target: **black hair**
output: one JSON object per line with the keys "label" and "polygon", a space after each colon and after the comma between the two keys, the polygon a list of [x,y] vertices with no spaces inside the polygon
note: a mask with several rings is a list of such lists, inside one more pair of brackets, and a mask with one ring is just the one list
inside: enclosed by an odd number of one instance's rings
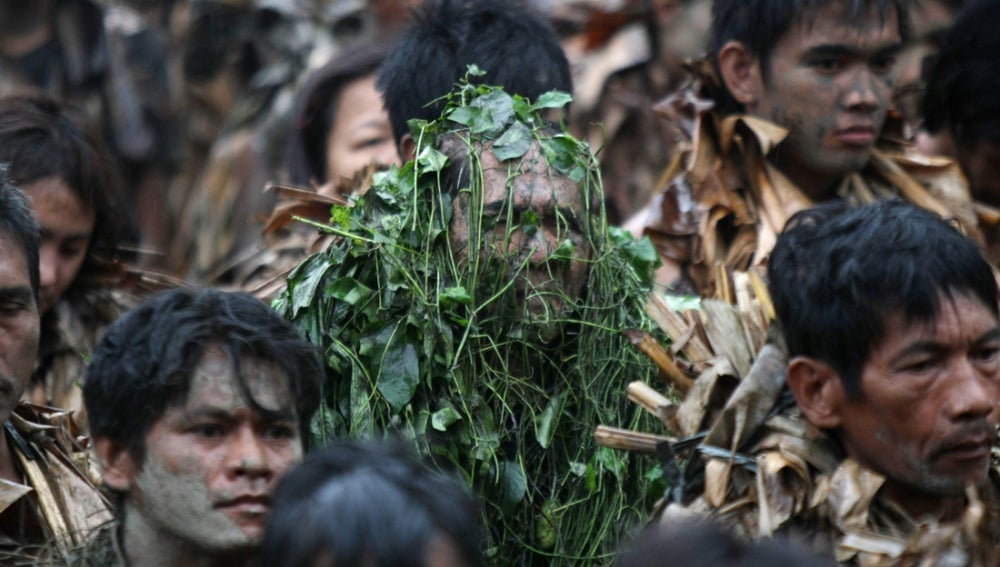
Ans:
{"label": "black hair", "polygon": [[[727,42],[737,41],[743,44],[752,56],[758,60],[764,80],[768,78],[770,56],[775,46],[789,31],[796,24],[806,17],[814,17],[821,7],[831,4],[843,4],[847,10],[848,22],[856,22],[864,18],[870,6],[876,6],[883,25],[888,16],[890,7],[895,7],[901,38],[905,41],[909,35],[909,0],[713,0],[712,24],[710,29],[708,51],[711,62],[718,73],[718,55]],[[728,95],[726,101],[721,101],[724,111],[735,111],[742,106]]]}
{"label": "black hair", "polygon": [[452,545],[465,565],[470,567],[481,564],[482,538],[478,505],[458,481],[421,465],[410,453],[400,447],[341,440],[310,456],[282,479],[273,496],[269,521],[261,552],[261,564],[300,567],[314,566],[319,558],[326,558],[339,567],[362,565],[374,567],[424,567],[429,543],[440,537]]}
{"label": "black hair", "polygon": [[378,43],[361,43],[343,48],[334,59],[313,74],[306,83],[299,101],[296,121],[286,155],[286,165],[291,182],[302,185],[315,181],[322,183],[327,181],[326,161],[328,136],[334,125],[335,111],[339,101],[341,91],[351,82],[374,74],[385,58],[387,51],[386,46]]}
{"label": "black hair", "polygon": [[946,128],[960,146],[970,147],[983,140],[1000,145],[1000,95],[997,90],[1000,73],[1000,35],[996,31],[1000,21],[1000,4],[994,1],[980,1],[972,5],[955,21],[941,49],[936,56],[928,77],[924,101],[925,127],[934,134]]}
{"label": "black hair", "polygon": [[173,289],[156,295],[129,311],[111,326],[95,349],[85,374],[83,389],[84,402],[89,416],[92,437],[105,437],[125,448],[140,462],[144,459],[144,436],[167,408],[183,403],[189,393],[194,369],[208,348],[216,344],[227,354],[234,368],[240,391],[253,409],[267,416],[271,411],[256,404],[238,367],[249,358],[275,363],[286,374],[288,390],[294,402],[303,440],[307,439],[308,424],[317,407],[324,372],[314,346],[301,338],[295,329],[261,301],[247,294],[212,290]]}
{"label": "black hair", "polygon": [[617,563],[619,567],[656,567],[668,564],[689,567],[771,567],[777,565],[784,567],[832,567],[836,564],[833,558],[816,556],[793,542],[774,540],[766,540],[750,542],[741,540],[718,524],[709,522],[685,522],[671,527],[653,526],[646,528],[636,543],[620,555]]}
{"label": "black hair", "polygon": [[433,120],[440,115],[443,105],[436,100],[450,92],[458,81],[466,75],[468,66],[473,63],[486,72],[484,76],[470,78],[473,83],[502,86],[506,92],[533,100],[552,89],[572,93],[572,80],[568,63],[554,32],[545,19],[517,0],[429,0],[416,15],[415,21],[392,50],[379,72],[377,86],[383,95],[397,145],[409,131],[407,122],[412,119]]}
{"label": "black hair", "polygon": [[93,268],[98,254],[114,260],[118,255],[118,245],[129,229],[120,208],[119,187],[110,155],[94,128],[73,110],[44,93],[33,92],[0,97],[0,162],[9,163],[11,179],[16,186],[22,186],[50,177],[56,177],[63,181],[83,203],[95,212],[95,223],[88,250],[81,273]]}
{"label": "black hair", "polygon": [[16,188],[12,181],[7,164],[0,164],[0,233],[14,238],[20,246],[24,257],[33,294],[38,299],[40,281],[39,260],[40,232],[29,203],[25,195]]}
{"label": "black hair", "polygon": [[891,315],[901,314],[907,323],[931,323],[939,316],[941,297],[967,296],[980,302],[998,317],[998,286],[991,269],[976,244],[939,216],[901,200],[893,199],[853,209],[841,202],[830,202],[796,214],[787,223],[774,248],[768,266],[769,286],[790,357],[805,355],[829,364],[838,374],[849,396],[859,395],[861,369],[886,334],[886,321]]}

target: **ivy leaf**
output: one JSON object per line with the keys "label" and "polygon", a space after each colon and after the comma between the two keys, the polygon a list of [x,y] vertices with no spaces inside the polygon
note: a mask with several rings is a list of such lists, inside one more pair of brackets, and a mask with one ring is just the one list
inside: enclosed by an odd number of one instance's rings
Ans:
{"label": "ivy leaf", "polygon": [[571,95],[565,92],[557,91],[549,91],[540,95],[532,107],[536,110],[552,108],[562,108],[571,102],[573,98]]}
{"label": "ivy leaf", "polygon": [[372,289],[353,278],[348,277],[344,277],[331,282],[324,290],[325,295],[344,302],[350,305],[355,305],[360,301],[367,298],[373,293]]}
{"label": "ivy leaf", "polygon": [[445,432],[449,426],[457,421],[461,420],[461,416],[457,411],[450,407],[445,407],[433,413],[431,417],[431,424],[434,429],[438,431]]}
{"label": "ivy leaf", "polygon": [[442,170],[446,165],[448,160],[446,156],[441,152],[428,145],[423,147],[416,159],[425,172],[437,172]]}
{"label": "ivy leaf", "polygon": [[571,239],[564,239],[551,254],[552,259],[557,260],[571,260],[576,247]]}
{"label": "ivy leaf", "polygon": [[291,318],[296,318],[300,310],[311,306],[317,290],[326,272],[332,266],[321,253],[311,257],[292,272],[289,277],[289,288],[292,292],[292,309]]}
{"label": "ivy leaf", "polygon": [[499,462],[499,478],[501,485],[503,500],[509,504],[517,504],[524,498],[527,492],[527,484],[525,476],[521,468],[517,463],[508,461]]}
{"label": "ivy leaf", "polygon": [[534,420],[536,440],[543,449],[548,449],[552,441],[565,405],[566,395],[566,391],[550,400],[546,407],[541,414],[537,415]]}
{"label": "ivy leaf", "polygon": [[352,207],[344,205],[332,205],[331,209],[330,224],[343,230],[350,230],[350,225],[351,211]]}
{"label": "ivy leaf", "polygon": [[532,124],[536,121],[534,108],[528,101],[519,95],[516,94],[512,96],[512,106],[519,120],[528,124]]}
{"label": "ivy leaf", "polygon": [[495,142],[493,148],[493,154],[501,161],[505,161],[522,157],[531,148],[533,141],[532,131],[522,122],[514,122]]}
{"label": "ivy leaf", "polygon": [[617,227],[609,227],[609,238],[614,245],[628,262],[646,287],[651,286],[657,269],[661,264],[658,252],[648,237],[644,237],[636,241],[627,230]]}
{"label": "ivy leaf", "polygon": [[411,401],[419,383],[419,362],[417,354],[417,348],[410,342],[398,336],[397,331],[398,327],[386,327],[375,337],[370,347],[375,360],[380,361],[378,365],[379,373],[377,388],[396,413],[400,411]]}

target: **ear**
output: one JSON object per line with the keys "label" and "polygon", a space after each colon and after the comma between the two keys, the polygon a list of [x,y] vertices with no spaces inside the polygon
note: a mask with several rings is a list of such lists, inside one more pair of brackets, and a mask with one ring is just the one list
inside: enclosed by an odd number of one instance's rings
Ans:
{"label": "ear", "polygon": [[415,159],[416,142],[415,141],[410,133],[406,133],[400,140],[399,147],[399,152],[403,162],[404,163]]}
{"label": "ear", "polygon": [[792,359],[789,364],[787,372],[787,383],[799,407],[808,421],[819,428],[834,429],[841,425],[841,409],[846,399],[846,395],[839,375],[827,364],[809,357],[800,356]]}
{"label": "ear", "polygon": [[754,57],[743,43],[736,41],[728,41],[719,52],[719,69],[725,86],[735,99],[751,111],[758,101],[763,84],[759,61]]}
{"label": "ear", "polygon": [[128,492],[131,488],[133,482],[139,472],[139,468],[129,452],[126,448],[106,438],[98,437],[93,439],[93,448],[98,461],[105,484],[112,489],[122,492]]}

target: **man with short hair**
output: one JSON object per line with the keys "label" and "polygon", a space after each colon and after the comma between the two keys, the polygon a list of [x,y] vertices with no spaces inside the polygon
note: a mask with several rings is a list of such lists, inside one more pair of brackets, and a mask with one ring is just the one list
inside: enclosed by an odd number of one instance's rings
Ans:
{"label": "man with short hair", "polygon": [[10,561],[35,553],[44,545],[51,544],[56,555],[60,554],[86,537],[88,532],[110,518],[109,504],[90,481],[86,452],[77,444],[71,414],[56,409],[19,403],[34,369],[39,340],[39,229],[26,199],[12,184],[6,166],[0,166],[0,423],[5,424],[0,439],[0,561]]}
{"label": "man with short hair", "polygon": [[971,236],[978,232],[968,193],[952,163],[913,157],[891,139],[888,117],[896,69],[895,58],[908,34],[907,0],[826,0],[815,2],[780,0],[715,0],[708,63],[702,66],[701,100],[692,92],[673,100],[673,111],[689,120],[684,124],[694,145],[679,155],[669,170],[671,181],[649,215],[630,220],[630,226],[645,225],[666,260],[660,283],[686,283],[701,292],[712,291],[712,275],[718,264],[738,271],[764,262],[787,219],[796,212],[833,198],[861,204],[896,195],[946,217],[956,217]]}
{"label": "man with short hair", "polygon": [[[1000,402],[1000,320],[997,281],[975,244],[939,216],[898,199],[851,209],[840,203],[824,204],[791,218],[778,240],[768,264],[769,286],[789,359],[788,365],[769,365],[775,345],[767,346],[722,411],[703,445],[733,450],[738,456],[724,475],[705,475],[705,484],[688,483],[683,501],[687,510],[709,513],[754,539],[792,533],[836,554],[837,562],[863,565],[896,563],[904,556],[919,564],[996,565],[1000,530],[1000,473],[991,455],[997,444],[997,407]],[[673,504],[665,517],[674,519],[681,508]],[[735,416],[743,416],[741,426],[726,428]]]}
{"label": "man with short hair", "polygon": [[119,496],[119,525],[101,532],[77,553],[82,564],[175,565],[242,565],[253,559],[263,535],[273,488],[285,472],[302,458],[309,422],[319,400],[319,388],[323,373],[315,349],[263,303],[249,295],[209,290],[197,292],[179,289],[162,293],[138,306],[113,324],[95,351],[84,382],[84,400],[90,416],[94,446],[105,484]]}

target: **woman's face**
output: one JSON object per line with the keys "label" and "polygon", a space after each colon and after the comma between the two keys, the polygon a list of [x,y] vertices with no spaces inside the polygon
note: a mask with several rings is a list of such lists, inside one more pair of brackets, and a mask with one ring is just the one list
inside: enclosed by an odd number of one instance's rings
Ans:
{"label": "woman's face", "polygon": [[399,160],[388,115],[384,109],[381,94],[376,90],[374,76],[368,76],[351,81],[341,90],[340,95],[334,103],[336,107],[332,115],[333,125],[327,136],[326,181],[335,182],[342,178],[349,178],[361,168],[373,162],[387,165],[398,164]]}
{"label": "woman's face", "polygon": [[55,305],[76,278],[86,257],[96,220],[95,211],[81,200],[79,196],[59,177],[51,176],[21,185],[21,190],[29,197],[34,214],[41,228],[41,237],[39,254],[40,284],[39,311],[44,314]]}

